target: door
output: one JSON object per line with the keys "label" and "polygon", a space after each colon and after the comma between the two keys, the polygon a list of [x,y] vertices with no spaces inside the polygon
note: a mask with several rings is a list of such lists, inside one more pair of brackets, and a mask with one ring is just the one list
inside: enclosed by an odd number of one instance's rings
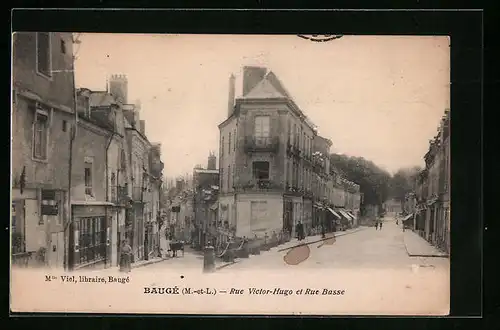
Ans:
{"label": "door", "polygon": [[64,252],[64,232],[58,232],[56,233],[51,233],[51,238],[50,245],[48,253],[48,257],[49,267],[54,268],[63,268]]}
{"label": "door", "polygon": [[25,236],[26,252],[36,252],[41,248],[46,246],[45,226],[40,220],[39,205],[37,200],[30,200],[26,199],[25,202]]}

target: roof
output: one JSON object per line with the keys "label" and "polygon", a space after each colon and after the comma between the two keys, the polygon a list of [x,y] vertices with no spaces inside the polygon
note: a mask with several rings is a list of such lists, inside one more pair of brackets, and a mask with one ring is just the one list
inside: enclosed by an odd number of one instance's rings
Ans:
{"label": "roof", "polygon": [[109,93],[105,91],[91,91],[90,96],[90,98],[89,102],[91,107],[107,107],[109,106],[118,104],[114,97]]}

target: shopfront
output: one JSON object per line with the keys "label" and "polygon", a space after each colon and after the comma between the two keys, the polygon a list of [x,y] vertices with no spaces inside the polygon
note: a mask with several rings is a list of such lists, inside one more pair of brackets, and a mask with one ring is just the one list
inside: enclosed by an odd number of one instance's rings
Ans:
{"label": "shopfront", "polygon": [[111,267],[111,252],[110,237],[112,222],[112,212],[109,206],[105,205],[72,205],[72,222],[70,228],[69,247],[70,245],[69,263],[70,269],[76,269],[88,267],[94,267],[102,264],[106,267]]}

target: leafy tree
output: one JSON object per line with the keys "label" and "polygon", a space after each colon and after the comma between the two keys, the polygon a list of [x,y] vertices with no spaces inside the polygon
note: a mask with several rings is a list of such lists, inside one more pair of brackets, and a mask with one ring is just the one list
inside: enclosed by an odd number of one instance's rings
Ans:
{"label": "leafy tree", "polygon": [[345,155],[331,154],[330,159],[331,165],[342,175],[347,179],[360,185],[360,191],[363,195],[363,202],[361,206],[361,212],[364,212],[364,205],[381,205],[387,198],[389,194],[389,184],[391,177],[389,173],[376,165],[372,162],[361,157],[350,157]]}
{"label": "leafy tree", "polygon": [[390,196],[396,200],[404,203],[405,195],[409,192],[411,192],[414,188],[416,177],[421,170],[421,168],[417,166],[410,168],[404,168],[400,169],[395,173],[391,179],[390,184]]}

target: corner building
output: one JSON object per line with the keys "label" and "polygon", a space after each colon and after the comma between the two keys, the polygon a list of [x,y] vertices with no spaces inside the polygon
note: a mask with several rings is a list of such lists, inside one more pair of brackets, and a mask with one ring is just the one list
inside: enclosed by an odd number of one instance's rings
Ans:
{"label": "corner building", "polygon": [[312,180],[313,174],[312,163],[313,143],[316,132],[314,126],[296,105],[275,74],[265,68],[257,67],[245,67],[243,75],[243,95],[235,100],[235,76],[230,77],[228,116],[226,120],[219,125],[220,135],[219,163],[220,175],[219,214],[220,221],[229,223],[238,237],[248,237],[269,235],[274,231],[286,230],[292,233],[297,222],[311,223],[312,213]]}

